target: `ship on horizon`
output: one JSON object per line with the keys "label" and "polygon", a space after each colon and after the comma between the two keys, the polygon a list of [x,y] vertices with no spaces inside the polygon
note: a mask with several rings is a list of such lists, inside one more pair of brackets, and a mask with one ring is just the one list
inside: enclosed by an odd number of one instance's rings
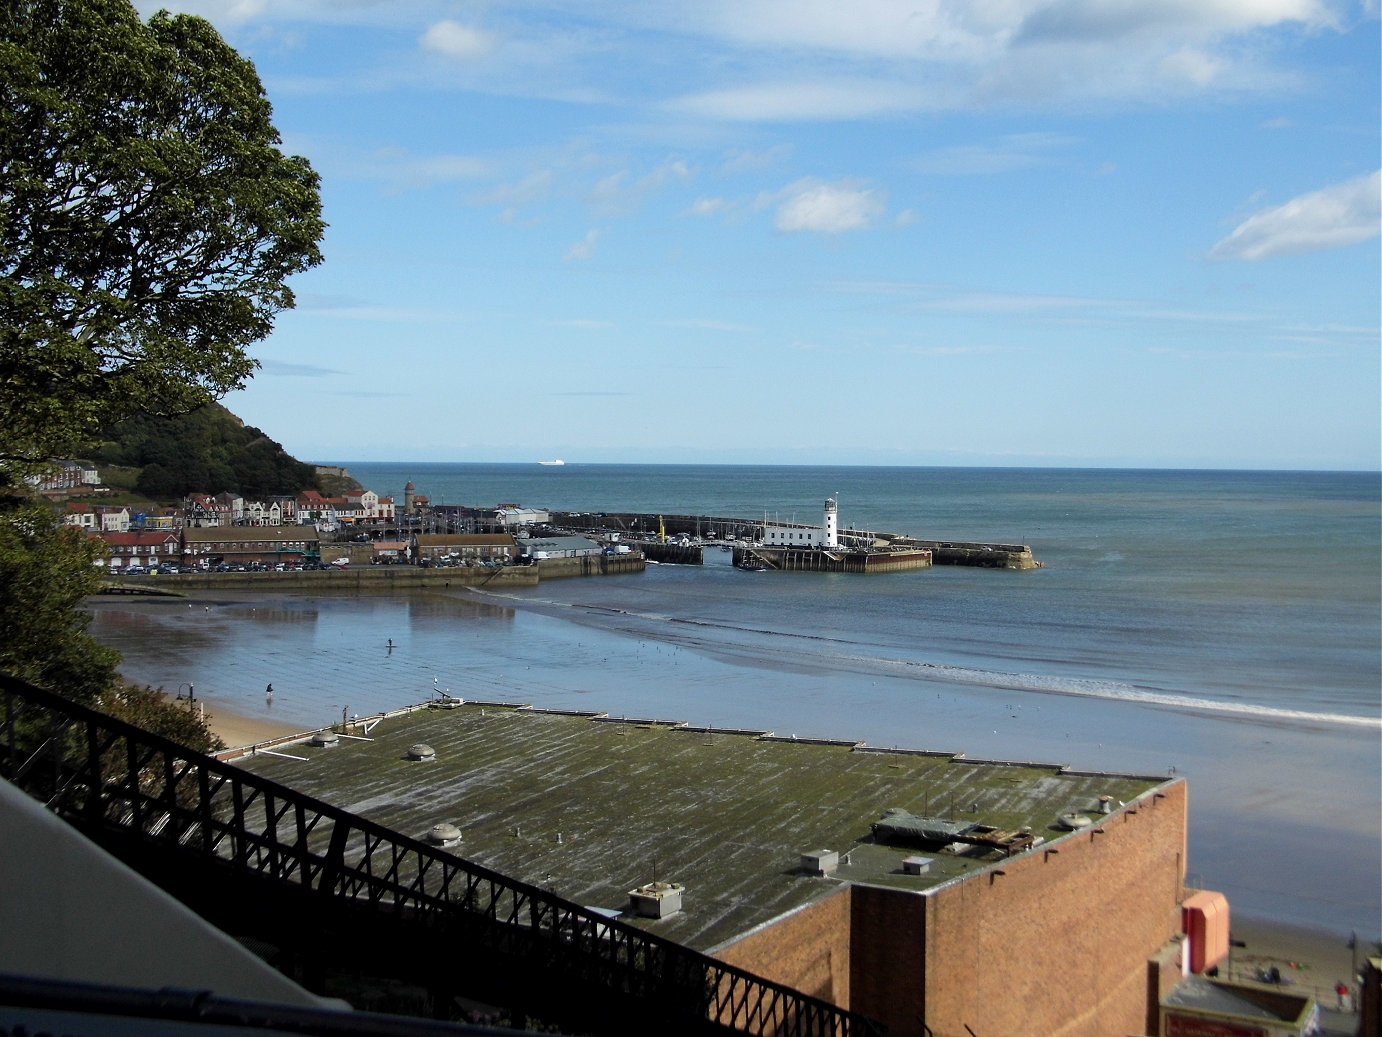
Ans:
{"label": "ship on horizon", "polygon": [[557,458],[559,459],[545,460],[540,460],[536,463],[543,466],[561,466],[565,465],[564,460]]}

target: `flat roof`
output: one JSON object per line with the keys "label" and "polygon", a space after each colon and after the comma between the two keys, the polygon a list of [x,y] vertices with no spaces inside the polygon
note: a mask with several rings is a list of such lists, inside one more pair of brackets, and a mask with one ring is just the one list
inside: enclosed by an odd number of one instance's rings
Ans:
{"label": "flat roof", "polygon": [[259,525],[255,526],[228,526],[184,527],[181,532],[183,540],[194,543],[264,542],[319,542],[318,532],[313,525]]}
{"label": "flat roof", "polygon": [[[300,745],[288,750],[303,761],[265,755],[240,757],[243,767],[418,839],[443,822],[460,827],[464,840],[449,852],[591,907],[626,908],[629,891],[654,880],[683,884],[682,912],[659,920],[628,919],[703,951],[836,890],[842,882],[868,883],[921,892],[1002,861],[1003,853],[980,846],[921,847],[934,861],[924,875],[907,874],[903,862],[918,853],[918,845],[876,843],[869,827],[890,808],[1013,832],[1029,826],[1034,837],[1048,841],[1069,833],[1055,824],[1065,812],[1097,812],[1100,796],[1131,803],[1168,779],[1071,771],[1054,764],[971,761],[952,753],[875,748],[856,743],[694,727],[674,722],[533,709],[511,704],[470,702],[446,708],[425,706],[380,720],[365,741],[344,739],[332,749]],[[840,864],[834,875],[809,875],[799,867],[802,853],[836,850]],[[412,762],[407,750],[420,741],[436,750],[435,761]]]}
{"label": "flat roof", "polygon": [[1245,985],[1214,981],[1200,976],[1189,976],[1162,999],[1163,1006],[1227,1016],[1234,1020],[1302,1023],[1311,1001],[1311,995],[1294,993],[1288,990],[1263,990]]}

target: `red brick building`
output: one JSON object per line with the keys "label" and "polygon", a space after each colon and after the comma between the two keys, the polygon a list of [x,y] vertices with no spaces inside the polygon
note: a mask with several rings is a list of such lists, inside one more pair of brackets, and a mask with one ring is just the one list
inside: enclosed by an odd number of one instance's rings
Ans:
{"label": "red brick building", "polygon": [[1159,997],[1181,979],[1181,903],[1185,898],[1187,802],[1185,781],[1173,781],[1102,819],[1098,824],[931,889],[913,892],[856,883],[773,924],[726,943],[716,956],[882,1021],[891,1035],[1036,1034],[1065,1037],[1158,1033]]}

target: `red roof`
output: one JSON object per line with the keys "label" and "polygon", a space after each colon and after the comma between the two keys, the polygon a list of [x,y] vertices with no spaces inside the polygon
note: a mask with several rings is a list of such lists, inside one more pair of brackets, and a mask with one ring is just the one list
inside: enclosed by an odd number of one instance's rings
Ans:
{"label": "red roof", "polygon": [[87,536],[100,539],[113,546],[146,546],[152,544],[164,544],[170,542],[177,543],[179,539],[176,534],[168,531],[150,531],[106,532],[94,531]]}

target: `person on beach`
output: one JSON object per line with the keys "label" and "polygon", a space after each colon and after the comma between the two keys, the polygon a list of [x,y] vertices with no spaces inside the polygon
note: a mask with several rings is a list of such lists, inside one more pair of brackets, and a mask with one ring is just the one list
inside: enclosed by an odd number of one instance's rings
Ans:
{"label": "person on beach", "polygon": [[272,701],[273,696],[274,692],[272,683],[269,683],[266,688],[266,700]]}

